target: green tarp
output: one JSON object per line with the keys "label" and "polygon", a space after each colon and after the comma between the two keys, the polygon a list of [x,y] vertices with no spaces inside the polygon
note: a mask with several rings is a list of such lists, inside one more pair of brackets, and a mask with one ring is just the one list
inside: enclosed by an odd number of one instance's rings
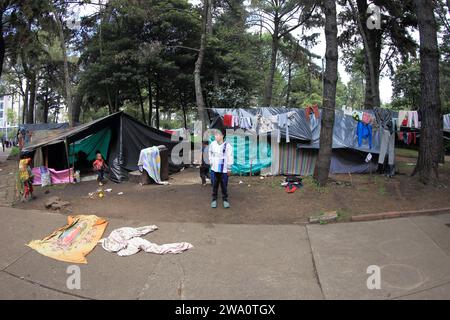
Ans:
{"label": "green tarp", "polygon": [[234,146],[234,164],[232,168],[233,174],[240,175],[247,175],[251,172],[254,174],[259,174],[262,169],[270,167],[272,163],[271,158],[271,150],[270,145],[266,142],[256,141],[256,136],[239,137],[237,136],[231,136],[226,140]]}
{"label": "green tarp", "polygon": [[111,129],[105,128],[97,133],[90,136],[75,143],[70,145],[69,150],[69,159],[70,165],[77,161],[77,154],[81,151],[87,154],[87,160],[91,162],[95,160],[97,151],[101,151],[100,152],[105,160],[107,158],[108,150],[111,139]]}

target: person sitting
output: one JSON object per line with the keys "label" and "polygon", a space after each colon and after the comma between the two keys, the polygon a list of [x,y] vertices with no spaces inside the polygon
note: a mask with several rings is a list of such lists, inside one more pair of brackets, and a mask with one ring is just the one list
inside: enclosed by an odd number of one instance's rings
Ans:
{"label": "person sitting", "polygon": [[107,167],[105,160],[103,158],[102,154],[99,152],[97,152],[96,157],[96,159],[93,164],[94,171],[97,173],[97,180],[100,186],[102,186],[104,182],[104,174]]}

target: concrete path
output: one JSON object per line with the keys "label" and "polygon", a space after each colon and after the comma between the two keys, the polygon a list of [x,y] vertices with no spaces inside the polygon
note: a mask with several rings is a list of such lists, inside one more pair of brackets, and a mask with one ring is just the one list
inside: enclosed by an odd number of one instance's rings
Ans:
{"label": "concrete path", "polygon": [[[422,217],[384,221],[316,226],[229,225],[182,223],[155,223],[149,214],[148,221],[129,221],[111,218],[106,234],[118,227],[157,224],[160,229],[146,238],[157,243],[185,241],[191,242],[195,248],[180,255],[160,256],[142,253],[126,258],[121,258],[98,247],[88,256],[89,265],[81,265],[81,290],[69,290],[66,285],[68,264],[45,257],[25,246],[30,240],[42,238],[66,223],[66,217],[58,214],[39,211],[24,211],[0,206],[0,224],[2,228],[0,235],[0,299],[170,299],[174,300],[191,299],[261,299],[265,300],[282,299],[450,299],[450,228],[445,225],[450,223],[450,216]],[[369,265],[378,265],[381,270],[381,290],[368,290],[366,283],[369,276],[366,272]]]}
{"label": "concrete path", "polygon": [[6,149],[6,152],[2,152],[0,146],[0,206],[11,206],[14,201],[15,197],[15,192],[16,192],[15,188],[16,182],[15,183],[16,175],[13,169],[9,166],[5,164],[10,152],[10,149]]}

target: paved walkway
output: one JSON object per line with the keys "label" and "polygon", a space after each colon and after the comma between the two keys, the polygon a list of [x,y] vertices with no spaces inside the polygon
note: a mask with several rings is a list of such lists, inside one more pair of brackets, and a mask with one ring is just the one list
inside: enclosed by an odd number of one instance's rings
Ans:
{"label": "paved walkway", "polygon": [[[42,238],[65,223],[66,216],[39,211],[24,211],[0,206],[0,224],[2,228],[0,235],[0,299],[221,299],[417,299],[450,299],[450,227],[450,215],[409,218],[385,221],[308,226],[236,225],[180,223],[156,223],[149,214],[148,221],[130,221],[111,218],[106,234],[118,227],[157,224],[160,229],[146,238],[152,241],[162,243],[181,241],[191,242],[196,248],[180,255],[160,256],[142,253],[126,258],[121,258],[98,247],[88,256],[89,265],[81,265],[81,290],[69,290],[66,285],[68,264],[42,256],[24,245],[31,240]],[[381,267],[381,290],[368,290],[367,285],[367,269],[371,264]]]}
{"label": "paved walkway", "polygon": [[6,161],[9,155],[10,149],[3,153],[0,148],[0,206],[10,206],[14,202],[15,196],[15,178],[16,178],[14,170],[10,166],[6,166]]}

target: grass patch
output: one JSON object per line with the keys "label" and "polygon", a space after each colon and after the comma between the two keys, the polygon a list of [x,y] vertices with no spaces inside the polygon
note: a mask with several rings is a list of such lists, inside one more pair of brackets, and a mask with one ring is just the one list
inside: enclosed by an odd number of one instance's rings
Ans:
{"label": "grass patch", "polygon": [[313,177],[307,177],[303,178],[303,184],[305,187],[308,186],[312,187],[317,193],[321,194],[325,194],[329,193],[330,190],[328,186],[324,187],[322,187],[315,181]]}
{"label": "grass patch", "polygon": [[17,147],[13,147],[10,152],[9,157],[17,157],[20,153],[20,149]]}
{"label": "grass patch", "polygon": [[418,158],[418,152],[417,150],[407,149],[401,149],[399,148],[395,150],[397,156],[409,158]]}

